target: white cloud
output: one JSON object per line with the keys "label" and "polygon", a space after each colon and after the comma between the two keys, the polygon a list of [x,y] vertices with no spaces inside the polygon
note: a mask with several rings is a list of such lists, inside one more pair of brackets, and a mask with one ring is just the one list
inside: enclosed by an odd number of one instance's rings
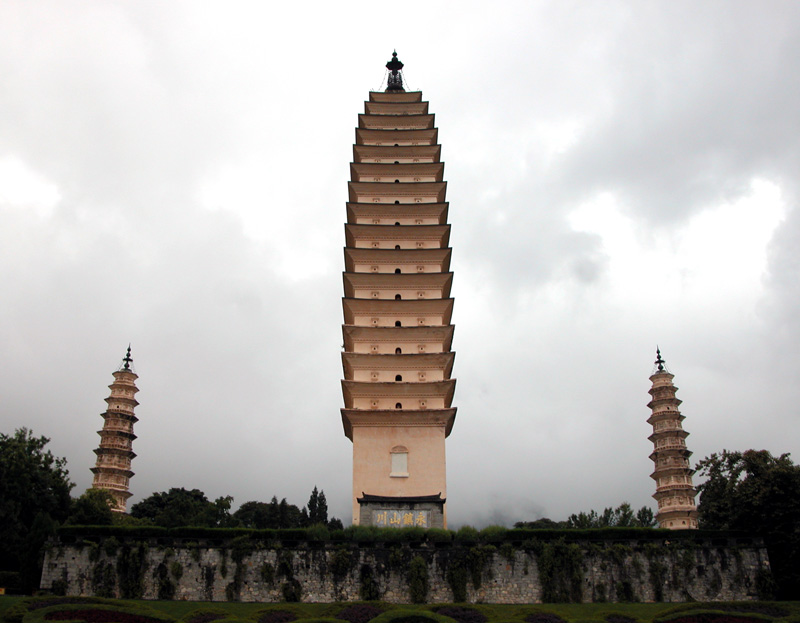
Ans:
{"label": "white cloud", "polygon": [[20,159],[14,156],[7,156],[0,159],[0,206],[29,209],[41,218],[51,216],[54,208],[61,199],[61,195],[56,185],[30,168]]}

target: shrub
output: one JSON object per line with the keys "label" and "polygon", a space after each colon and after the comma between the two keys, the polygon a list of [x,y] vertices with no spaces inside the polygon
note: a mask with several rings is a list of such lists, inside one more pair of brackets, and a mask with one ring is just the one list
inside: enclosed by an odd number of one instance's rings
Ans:
{"label": "shrub", "polygon": [[297,620],[298,616],[296,613],[286,610],[271,610],[267,610],[259,611],[255,620],[259,623],[288,623]]}
{"label": "shrub", "polygon": [[346,607],[337,614],[335,618],[347,621],[350,623],[366,623],[382,613],[383,609],[377,606],[370,604],[354,604]]}
{"label": "shrub", "polygon": [[47,621],[81,621],[87,623],[162,623],[175,620],[170,617],[152,611],[148,608],[120,606],[114,607],[106,605],[99,605],[95,606],[88,604],[73,607],[67,606],[55,606],[47,608],[42,618]]}
{"label": "shrub", "polygon": [[452,542],[453,538],[453,533],[448,530],[437,528],[431,528],[427,530],[426,537],[426,541],[433,543],[448,543]]}
{"label": "shrub", "polygon": [[181,619],[184,623],[209,623],[226,618],[230,615],[227,611],[220,608],[207,607],[193,610],[184,615]]}
{"label": "shrub", "polygon": [[318,523],[311,526],[306,529],[306,537],[308,541],[325,542],[329,541],[331,536],[328,528],[323,523]]}
{"label": "shrub", "polygon": [[526,623],[565,623],[563,618],[554,613],[546,612],[534,612],[527,615],[524,619]]}
{"label": "shrub", "polygon": [[6,623],[20,623],[25,615],[28,611],[28,604],[24,601],[19,601],[8,608],[4,613],[3,617]]}
{"label": "shrub", "polygon": [[486,623],[488,619],[484,614],[475,609],[458,606],[443,606],[433,610],[437,613],[437,614],[447,616],[461,623]]}
{"label": "shrub", "polygon": [[384,613],[372,619],[371,623],[453,623],[453,619],[451,619],[442,615],[425,610],[404,609],[400,610],[392,610]]}
{"label": "shrub", "polygon": [[258,623],[288,623],[307,616],[307,613],[297,606],[290,604],[275,604],[260,609],[250,615],[249,619]]}
{"label": "shrub", "polygon": [[676,617],[669,619],[669,623],[764,623],[769,620],[756,616],[747,616],[739,614],[731,614],[727,613],[710,611]]}
{"label": "shrub", "polygon": [[478,531],[474,528],[470,526],[462,526],[455,534],[454,539],[456,542],[467,543],[474,543],[478,541],[479,535]]}
{"label": "shrub", "polygon": [[372,542],[381,541],[385,539],[383,531],[376,527],[370,526],[353,525],[345,529],[344,532],[345,539],[354,542]]}
{"label": "shrub", "polygon": [[501,542],[505,539],[508,532],[508,529],[502,526],[493,525],[495,526],[489,526],[483,529],[479,533],[479,537],[482,542],[492,543]]}

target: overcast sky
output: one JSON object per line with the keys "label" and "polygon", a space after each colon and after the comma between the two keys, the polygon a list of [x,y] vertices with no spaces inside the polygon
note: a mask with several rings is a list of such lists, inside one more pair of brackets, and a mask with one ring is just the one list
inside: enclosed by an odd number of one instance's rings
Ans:
{"label": "overcast sky", "polygon": [[629,503],[654,507],[647,402],[657,343],[674,375],[695,460],[726,449],[764,448],[800,459],[800,183],[800,3],[776,1],[484,2],[307,3],[5,0],[0,6],[0,432],[28,426],[68,462],[77,495],[90,485],[108,385],[130,341],[139,382],[132,503],[170,487],[200,488],[211,498],[232,494],[234,505],[278,496],[302,507],[315,484],[326,492],[331,512],[349,524],[352,446],[341,430],[341,309],[345,206],[355,125],[370,90],[379,88],[393,48],[404,63],[407,86],[423,92],[438,125],[450,205],[458,416],[447,446],[449,525],[507,523]]}

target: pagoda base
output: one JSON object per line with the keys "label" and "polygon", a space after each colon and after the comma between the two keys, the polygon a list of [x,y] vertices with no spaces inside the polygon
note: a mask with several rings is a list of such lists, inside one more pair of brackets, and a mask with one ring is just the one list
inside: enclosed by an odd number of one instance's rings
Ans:
{"label": "pagoda base", "polygon": [[436,528],[445,528],[444,504],[447,500],[441,497],[441,493],[425,496],[381,496],[362,493],[362,497],[356,498],[360,508],[359,517],[359,524],[363,526],[402,528],[407,527]]}

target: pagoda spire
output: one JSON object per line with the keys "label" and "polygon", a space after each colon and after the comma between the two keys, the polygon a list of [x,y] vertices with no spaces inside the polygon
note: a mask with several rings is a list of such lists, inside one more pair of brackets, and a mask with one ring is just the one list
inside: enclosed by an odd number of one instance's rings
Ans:
{"label": "pagoda spire", "polygon": [[387,88],[384,90],[387,92],[404,92],[402,69],[404,65],[397,57],[396,49],[392,54],[392,58],[386,65],[386,69],[390,71],[388,78]]}
{"label": "pagoda spire", "polygon": [[138,404],[134,396],[138,391],[135,382],[138,377],[132,366],[131,348],[129,344],[126,354],[117,370],[113,372],[114,380],[109,386],[111,393],[107,399],[107,410],[100,415],[105,420],[101,431],[97,431],[101,438],[99,447],[94,451],[97,456],[96,465],[91,470],[94,474],[92,488],[107,490],[114,499],[115,505],[112,510],[125,513],[127,499],[132,495],[129,491],[130,478],[135,474],[131,471],[131,461],[136,456],[132,450],[132,443],[136,436],[133,432],[134,423],[138,421],[133,411]]}
{"label": "pagoda spire", "polygon": [[129,343],[127,350],[126,355],[123,359],[123,366],[124,370],[130,370],[131,368],[130,364],[131,364],[133,360],[131,356],[131,346]]}
{"label": "pagoda spire", "polygon": [[685,441],[688,434],[682,427],[682,422],[685,418],[678,409],[682,401],[676,397],[677,388],[673,383],[674,375],[667,370],[659,348],[657,347],[654,373],[649,377],[653,385],[649,391],[653,399],[647,404],[652,413],[647,422],[652,425],[653,431],[648,439],[653,442],[654,449],[650,456],[654,464],[654,470],[650,477],[656,481],[656,492],[653,496],[659,505],[656,518],[660,528],[677,529],[697,529],[697,509],[695,501],[696,491],[693,485],[692,478],[694,471],[690,466],[689,459],[692,453],[687,449]]}
{"label": "pagoda spire", "polygon": [[660,372],[664,371],[664,363],[665,363],[661,356],[660,349],[657,345],[657,357],[654,363],[657,367],[657,370]]}

